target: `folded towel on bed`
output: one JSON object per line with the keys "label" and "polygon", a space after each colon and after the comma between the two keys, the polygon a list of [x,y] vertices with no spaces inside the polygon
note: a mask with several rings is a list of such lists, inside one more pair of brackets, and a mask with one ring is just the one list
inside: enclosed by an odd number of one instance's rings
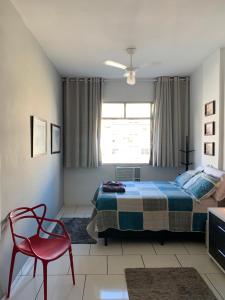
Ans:
{"label": "folded towel on bed", "polygon": [[125,193],[125,186],[123,185],[117,185],[119,186],[104,184],[103,183],[102,188],[103,192],[114,193]]}
{"label": "folded towel on bed", "polygon": [[112,186],[125,186],[122,182],[116,181],[106,181],[108,182],[103,182],[103,185]]}

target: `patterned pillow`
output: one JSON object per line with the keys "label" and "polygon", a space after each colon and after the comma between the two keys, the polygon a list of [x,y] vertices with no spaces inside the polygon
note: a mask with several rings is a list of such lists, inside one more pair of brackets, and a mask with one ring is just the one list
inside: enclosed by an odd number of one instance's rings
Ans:
{"label": "patterned pillow", "polygon": [[175,183],[181,187],[182,187],[193,177],[200,172],[202,171],[199,168],[195,170],[191,170],[187,171],[176,177],[175,182]]}
{"label": "patterned pillow", "polygon": [[217,184],[215,192],[212,196],[216,201],[220,201],[224,199],[225,199],[225,172],[217,169],[211,166],[207,166],[205,167],[204,168],[204,173],[208,174],[212,176],[220,178],[220,180]]}
{"label": "patterned pillow", "polygon": [[211,196],[214,192],[215,191],[217,182],[221,179],[204,173],[201,173],[199,177],[197,174],[197,179],[186,189],[185,190],[192,195],[195,199],[199,201],[205,198],[207,198]]}
{"label": "patterned pillow", "polygon": [[185,190],[189,188],[189,187],[193,185],[193,184],[201,175],[201,173],[198,173],[195,175],[188,181],[183,185],[183,189],[185,189]]}

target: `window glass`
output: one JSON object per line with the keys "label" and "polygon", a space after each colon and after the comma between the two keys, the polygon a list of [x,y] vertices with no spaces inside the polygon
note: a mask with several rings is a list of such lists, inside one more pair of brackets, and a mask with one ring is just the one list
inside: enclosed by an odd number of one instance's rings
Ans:
{"label": "window glass", "polygon": [[103,103],[102,106],[102,118],[124,118],[124,113],[125,105],[122,103]]}
{"label": "window glass", "polygon": [[150,113],[153,104],[147,103],[104,103],[102,107],[101,137],[101,142],[102,162],[105,163],[149,163],[150,151],[150,134],[151,130]]}
{"label": "window glass", "polygon": [[126,106],[126,118],[150,118],[150,108],[151,104],[149,103],[127,103]]}

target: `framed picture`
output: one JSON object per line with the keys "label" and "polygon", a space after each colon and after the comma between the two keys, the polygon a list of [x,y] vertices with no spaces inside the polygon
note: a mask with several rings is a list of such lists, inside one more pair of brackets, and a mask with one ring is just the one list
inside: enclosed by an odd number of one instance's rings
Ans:
{"label": "framed picture", "polygon": [[41,119],[34,116],[31,116],[31,157],[35,157],[47,154],[47,123],[46,121]]}
{"label": "framed picture", "polygon": [[214,121],[212,122],[205,123],[204,128],[204,133],[206,136],[215,135],[215,123]]}
{"label": "framed picture", "polygon": [[57,125],[53,124],[51,124],[51,153],[53,154],[60,153],[61,151],[61,127]]}
{"label": "framed picture", "polygon": [[207,155],[214,156],[215,154],[215,143],[213,142],[208,142],[204,143],[204,154]]}
{"label": "framed picture", "polygon": [[215,100],[212,101],[205,104],[205,116],[209,116],[215,114],[216,107],[216,103]]}

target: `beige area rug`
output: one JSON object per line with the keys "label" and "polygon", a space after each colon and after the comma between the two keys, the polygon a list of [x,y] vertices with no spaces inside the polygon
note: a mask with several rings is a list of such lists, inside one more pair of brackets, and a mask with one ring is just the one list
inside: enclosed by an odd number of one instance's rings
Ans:
{"label": "beige area rug", "polygon": [[216,298],[198,272],[193,268],[138,268],[132,269],[125,269],[125,273],[129,296],[129,300],[216,300]]}

